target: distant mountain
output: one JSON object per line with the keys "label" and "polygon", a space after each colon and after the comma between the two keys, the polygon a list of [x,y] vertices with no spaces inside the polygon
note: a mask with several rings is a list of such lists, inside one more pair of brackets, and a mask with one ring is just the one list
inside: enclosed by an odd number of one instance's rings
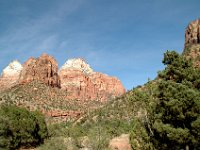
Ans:
{"label": "distant mountain", "polygon": [[120,96],[125,93],[125,89],[120,81],[115,77],[111,77],[105,74],[94,72],[92,68],[82,59],[79,58],[75,59],[71,59],[67,60],[65,64],[61,68],[58,72],[58,65],[56,60],[52,57],[46,54],[42,54],[39,58],[29,58],[22,66],[19,62],[15,61],[9,64],[9,66],[5,68],[0,79],[0,84],[1,90],[3,90],[18,84],[26,84],[30,82],[35,80],[40,81],[52,87],[57,87],[65,90],[67,94],[69,99],[90,100],[95,100],[106,101],[107,99],[114,98]]}
{"label": "distant mountain", "polygon": [[114,98],[120,96],[125,93],[125,90],[121,82],[115,77],[111,77],[107,75],[102,73],[94,72],[90,65],[86,63],[83,59],[78,58],[76,59],[70,59],[63,65],[59,71],[59,75],[61,80],[61,88],[66,90],[68,94],[70,99],[90,100],[93,99],[93,100],[97,99],[101,101],[105,101],[108,99]]}
{"label": "distant mountain", "polygon": [[21,64],[16,60],[15,60],[9,64],[3,71],[1,75],[0,82],[0,89],[5,89],[10,87],[14,85],[19,81],[19,77],[21,72],[23,68]]}
{"label": "distant mountain", "polygon": [[87,109],[91,110],[97,108],[103,103],[120,96],[125,93],[125,89],[120,81],[115,77],[111,77],[105,74],[94,72],[92,68],[82,59],[79,58],[75,59],[71,59],[67,60],[65,64],[58,71],[58,64],[56,60],[52,57],[46,54],[42,54],[39,58],[29,58],[22,66],[18,61],[14,61],[9,64],[3,71],[0,78],[0,103],[14,104],[18,106],[22,106],[30,109],[31,110],[38,110],[42,111],[45,115],[49,117],[60,118],[61,120],[71,118],[75,119],[80,117],[80,115],[85,113]]}

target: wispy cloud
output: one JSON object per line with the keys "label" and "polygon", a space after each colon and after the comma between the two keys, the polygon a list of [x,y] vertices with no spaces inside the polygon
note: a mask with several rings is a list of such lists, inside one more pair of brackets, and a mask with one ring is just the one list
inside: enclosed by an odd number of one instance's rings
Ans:
{"label": "wispy cloud", "polygon": [[33,18],[29,18],[23,21],[22,21],[16,28],[14,24],[10,27],[8,31],[3,34],[0,34],[0,44],[2,47],[2,51],[6,51],[10,53],[17,53],[21,52],[22,53],[26,52],[26,55],[32,51],[33,50],[34,52],[41,49],[46,49],[50,48],[52,49],[57,43],[57,34],[55,31],[57,25],[61,23],[62,23],[63,18],[69,15],[78,9],[78,7],[82,4],[82,0],[77,0],[76,2],[71,0],[67,0],[69,1],[62,1],[62,3],[56,3],[55,6],[50,9],[48,9],[40,14],[40,16],[37,16]]}

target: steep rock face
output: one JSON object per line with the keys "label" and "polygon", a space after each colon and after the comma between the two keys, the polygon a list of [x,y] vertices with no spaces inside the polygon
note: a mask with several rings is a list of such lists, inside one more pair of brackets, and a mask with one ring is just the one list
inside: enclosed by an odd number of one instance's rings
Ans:
{"label": "steep rock face", "polygon": [[43,82],[47,84],[48,85],[55,87],[60,87],[60,82],[58,74],[58,65],[55,59],[52,57],[46,54],[42,54],[39,58],[30,58],[23,64],[23,68],[21,72],[19,82],[22,83],[27,83],[34,80],[38,80]]}
{"label": "steep rock face", "polygon": [[66,62],[61,68],[59,72],[60,77],[61,81],[61,88],[66,90],[68,93],[69,98],[73,99],[88,100],[99,100],[103,101],[109,98],[111,98],[122,95],[125,91],[124,87],[118,79],[114,77],[110,77],[110,76],[100,73],[94,72],[86,62],[82,59],[78,58],[79,59],[71,59]]}
{"label": "steep rock face", "polygon": [[186,58],[190,59],[191,58],[193,62],[194,66],[199,68],[200,66],[200,56],[199,58],[200,54],[200,19],[198,19],[196,20],[191,22],[186,29],[185,34],[185,47],[183,53],[186,57]]}
{"label": "steep rock face", "polygon": [[23,68],[21,64],[17,61],[16,60],[12,62],[4,69],[0,78],[0,83],[1,87],[0,88],[7,88],[12,86],[16,84],[19,78],[20,73]]}
{"label": "steep rock face", "polygon": [[67,69],[61,69],[59,73],[61,81],[61,88],[66,90],[67,92],[68,98],[73,99],[95,99],[96,97],[96,90],[94,85],[88,76],[83,73],[83,72],[79,70]]}
{"label": "steep rock face", "polygon": [[102,99],[109,98],[113,98],[117,96],[120,96],[125,93],[125,90],[121,82],[115,77],[108,76],[108,75],[97,72],[94,72],[90,74],[89,77],[91,79],[95,86],[98,90],[97,89],[97,94],[98,98]]}
{"label": "steep rock face", "polygon": [[95,89],[94,85],[88,76],[88,74],[94,71],[90,68],[90,67],[83,59],[77,58],[79,59],[70,59],[66,61],[66,62],[61,68],[59,72],[59,74],[61,81],[61,88],[66,90],[67,92],[68,98],[73,99],[95,99]]}
{"label": "steep rock face", "polygon": [[37,80],[42,82],[53,87],[60,87],[65,90],[66,90],[67,94],[66,94],[68,99],[87,100],[95,100],[104,101],[110,98],[114,98],[115,97],[120,96],[125,93],[125,89],[119,80],[115,77],[111,77],[105,74],[94,72],[90,66],[84,60],[79,58],[77,59],[71,59],[66,62],[61,68],[58,75],[58,64],[54,58],[46,54],[42,54],[39,58],[29,58],[22,66],[19,62],[15,61],[10,64],[7,68],[5,68],[0,79],[0,86],[4,88],[5,87],[13,85],[14,83],[19,84],[25,84],[30,82],[34,80]]}
{"label": "steep rock face", "polygon": [[197,45],[192,45],[188,48],[184,50],[184,55],[187,57],[185,58],[191,59],[192,59],[192,60],[194,67],[196,67],[200,68],[200,44],[195,44]]}
{"label": "steep rock face", "polygon": [[200,19],[198,19],[196,20],[191,22],[186,29],[185,36],[185,48],[191,45],[198,44],[200,44]]}

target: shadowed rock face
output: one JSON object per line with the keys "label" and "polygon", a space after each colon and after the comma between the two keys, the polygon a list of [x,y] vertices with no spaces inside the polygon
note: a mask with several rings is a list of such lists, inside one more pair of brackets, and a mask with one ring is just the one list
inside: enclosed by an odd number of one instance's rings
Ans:
{"label": "shadowed rock face", "polygon": [[89,65],[82,59],[78,58],[79,59],[72,59],[67,61],[61,68],[59,72],[59,74],[61,81],[61,88],[66,90],[68,92],[69,98],[73,99],[88,100],[99,100],[103,101],[109,98],[113,98],[119,96],[120,96],[125,93],[125,89],[121,83],[117,78],[106,75],[101,73],[95,72],[91,69]]}
{"label": "shadowed rock face", "polygon": [[55,59],[52,57],[46,54],[42,54],[39,58],[30,58],[23,64],[23,68],[21,72],[19,82],[22,83],[27,83],[32,81],[35,80],[41,81],[46,84],[55,87],[60,87],[60,82],[58,74],[58,65]]}
{"label": "shadowed rock face", "polygon": [[186,29],[185,34],[185,48],[192,45],[196,44],[200,44],[200,18],[196,20],[191,22]]}

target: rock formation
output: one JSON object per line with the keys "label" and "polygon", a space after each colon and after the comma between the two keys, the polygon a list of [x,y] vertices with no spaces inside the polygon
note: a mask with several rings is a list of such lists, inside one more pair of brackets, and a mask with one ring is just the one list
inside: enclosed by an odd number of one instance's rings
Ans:
{"label": "rock formation", "polygon": [[87,63],[82,59],[70,59],[62,66],[59,72],[59,74],[61,81],[61,88],[66,90],[67,92],[68,97],[71,99],[95,99],[94,93],[95,95],[95,89],[94,85],[90,79],[89,80],[88,73],[89,75],[93,71]]}
{"label": "rock formation", "polygon": [[121,83],[117,78],[113,77],[100,73],[94,72],[86,62],[82,59],[78,58],[79,59],[71,59],[66,62],[61,68],[59,72],[60,77],[61,81],[61,88],[66,90],[68,92],[69,98],[73,99],[90,100],[92,99],[99,100],[103,101],[109,98],[113,98],[114,97],[119,96],[125,93],[125,89]]}
{"label": "rock formation", "polygon": [[185,34],[185,47],[183,53],[189,60],[191,58],[193,62],[194,66],[200,68],[200,56],[199,58],[200,54],[200,19],[198,19],[196,20],[191,22],[186,29]]}
{"label": "rock formation", "polygon": [[104,101],[110,98],[114,98],[115,97],[120,96],[125,93],[125,89],[119,80],[115,77],[111,77],[105,74],[94,72],[90,66],[84,60],[79,58],[77,59],[70,59],[63,65],[58,74],[58,64],[54,58],[46,54],[42,54],[39,58],[30,58],[22,65],[16,61],[10,64],[3,72],[2,77],[0,80],[0,85],[10,85],[14,83],[25,84],[30,82],[34,80],[37,80],[42,82],[53,87],[60,87],[65,90],[66,90],[67,94],[66,94],[68,99],[87,100],[95,100]]}
{"label": "rock formation", "polygon": [[185,48],[191,45],[198,44],[200,44],[200,18],[196,20],[191,22],[186,29],[185,36]]}
{"label": "rock formation", "polygon": [[38,80],[43,82],[48,85],[55,87],[60,87],[60,82],[58,74],[58,65],[55,59],[52,57],[46,54],[42,54],[39,58],[30,58],[23,64],[23,68],[21,72],[19,82],[22,83],[26,83],[34,80]]}
{"label": "rock formation", "polygon": [[0,80],[0,88],[7,88],[12,86],[16,84],[18,81],[20,73],[23,68],[21,64],[17,61],[16,60],[12,62],[3,70]]}
{"label": "rock formation", "polygon": [[85,74],[89,74],[93,72],[93,70],[90,66],[90,65],[85,62],[84,59],[79,58],[77,59],[71,59],[67,60],[65,64],[61,67],[61,70],[66,70],[64,69],[71,70],[79,70]]}
{"label": "rock formation", "polygon": [[115,77],[108,76],[108,75],[97,72],[94,72],[89,75],[89,76],[92,81],[97,89],[98,89],[97,96],[101,99],[109,98],[113,98],[117,96],[120,96],[125,93],[125,90],[120,80]]}

